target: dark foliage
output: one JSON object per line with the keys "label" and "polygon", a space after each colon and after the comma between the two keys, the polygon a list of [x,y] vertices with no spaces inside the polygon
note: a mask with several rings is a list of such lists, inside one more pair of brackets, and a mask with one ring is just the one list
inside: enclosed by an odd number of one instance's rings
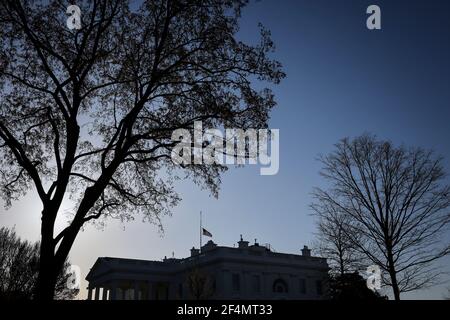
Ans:
{"label": "dark foliage", "polygon": [[331,277],[329,281],[330,299],[334,300],[343,301],[370,300],[384,300],[388,298],[382,296],[377,292],[375,292],[369,289],[366,284],[366,280],[360,275],[356,272],[352,273],[348,273],[336,275]]}
{"label": "dark foliage", "polygon": [[[16,235],[15,231],[2,227],[0,230],[0,300],[6,300],[10,301],[17,300],[28,300],[33,299],[37,281],[39,261],[39,243],[32,243],[22,240]],[[66,271],[70,264],[67,260],[62,271],[58,276],[54,299],[73,299],[78,293],[79,289],[69,289],[67,286],[70,276]]]}

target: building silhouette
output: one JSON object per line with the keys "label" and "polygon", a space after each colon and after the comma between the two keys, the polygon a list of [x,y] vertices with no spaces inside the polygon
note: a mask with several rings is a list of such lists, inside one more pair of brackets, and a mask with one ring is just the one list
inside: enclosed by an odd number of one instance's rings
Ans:
{"label": "building silhouette", "polygon": [[103,257],[98,258],[85,279],[89,282],[88,291],[88,299],[103,300],[145,300],[190,299],[324,299],[326,291],[326,280],[329,268],[326,259],[312,256],[309,248],[305,245],[300,254],[279,253],[272,251],[268,245],[262,246],[257,243],[250,245],[248,241],[243,241],[242,235],[237,247],[218,246],[211,239],[200,250],[192,247],[190,257],[181,259],[175,258],[165,258],[161,261],[151,261],[119,258]]}

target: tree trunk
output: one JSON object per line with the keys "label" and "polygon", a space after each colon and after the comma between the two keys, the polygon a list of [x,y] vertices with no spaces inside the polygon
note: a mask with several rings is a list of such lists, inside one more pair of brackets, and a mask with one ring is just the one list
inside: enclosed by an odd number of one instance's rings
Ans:
{"label": "tree trunk", "polygon": [[41,251],[38,281],[36,293],[36,299],[42,301],[49,301],[54,299],[55,293],[55,288],[58,277],[63,270],[65,261],[72,246],[77,233],[72,234],[64,238],[62,244],[55,255],[53,243],[48,253],[41,244]]}
{"label": "tree trunk", "polygon": [[395,269],[392,253],[389,250],[388,254],[389,272],[389,274],[391,279],[391,283],[394,295],[394,299],[397,301],[401,300],[400,299],[400,292],[397,280],[396,273],[397,273]]}
{"label": "tree trunk", "polygon": [[396,277],[396,272],[394,271],[395,272],[390,272],[391,281],[394,295],[394,299],[397,301],[401,300],[400,299],[400,293]]}
{"label": "tree trunk", "polygon": [[53,216],[55,216],[52,211],[47,206],[42,213],[40,253],[39,262],[39,271],[35,294],[35,300],[46,301],[53,300],[55,287],[57,279],[58,271],[56,267],[55,252],[55,246],[53,236],[54,220]]}
{"label": "tree trunk", "polygon": [[39,271],[35,295],[35,299],[41,301],[48,301],[53,300],[54,296],[54,292],[58,273],[56,272],[55,263],[54,250],[53,246],[50,246],[43,241],[42,240],[40,252]]}

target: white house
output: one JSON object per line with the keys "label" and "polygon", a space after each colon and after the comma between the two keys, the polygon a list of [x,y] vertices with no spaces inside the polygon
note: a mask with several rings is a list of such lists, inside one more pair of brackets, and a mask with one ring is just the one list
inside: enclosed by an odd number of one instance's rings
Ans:
{"label": "white house", "polygon": [[251,245],[241,237],[237,247],[218,246],[211,240],[200,249],[192,248],[190,257],[181,259],[173,258],[166,258],[162,261],[150,261],[120,258],[102,257],[98,258],[85,279],[89,282],[88,291],[88,299],[103,300],[145,300],[190,299],[200,298],[207,299],[324,299],[326,278],[329,269],[325,258],[311,257],[310,250],[306,246],[301,250],[302,254],[277,253],[272,250],[267,246],[262,246],[257,243]]}

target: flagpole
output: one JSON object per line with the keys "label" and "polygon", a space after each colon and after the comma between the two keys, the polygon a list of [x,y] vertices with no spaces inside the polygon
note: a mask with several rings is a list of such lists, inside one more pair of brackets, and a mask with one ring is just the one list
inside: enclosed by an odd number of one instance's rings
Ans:
{"label": "flagpole", "polygon": [[200,211],[200,242],[199,253],[201,253],[202,243],[202,211]]}

